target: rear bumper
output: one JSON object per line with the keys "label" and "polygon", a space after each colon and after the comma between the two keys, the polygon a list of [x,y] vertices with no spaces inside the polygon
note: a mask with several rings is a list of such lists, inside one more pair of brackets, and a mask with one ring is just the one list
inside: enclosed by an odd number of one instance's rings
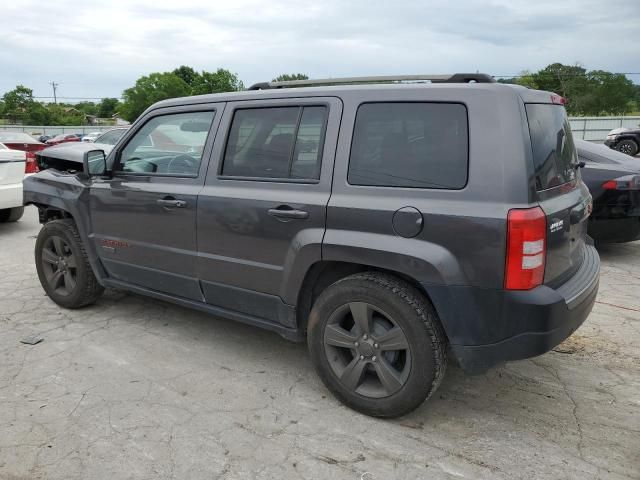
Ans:
{"label": "rear bumper", "polygon": [[586,245],[583,265],[566,283],[555,289],[543,285],[529,291],[488,290],[471,287],[459,287],[454,290],[449,307],[438,305],[440,298],[433,303],[440,313],[440,306],[445,314],[443,320],[453,352],[461,366],[467,373],[481,373],[495,365],[507,361],[529,358],[548,352],[572,334],[585,320],[591,311],[598,291],[600,262],[598,254],[593,246]]}
{"label": "rear bumper", "polygon": [[616,219],[590,219],[588,226],[588,233],[596,242],[607,243],[625,243],[640,240],[640,216],[629,217]]}
{"label": "rear bumper", "polygon": [[0,209],[5,209],[19,207],[23,205],[23,187],[21,182],[16,184],[0,185]]}

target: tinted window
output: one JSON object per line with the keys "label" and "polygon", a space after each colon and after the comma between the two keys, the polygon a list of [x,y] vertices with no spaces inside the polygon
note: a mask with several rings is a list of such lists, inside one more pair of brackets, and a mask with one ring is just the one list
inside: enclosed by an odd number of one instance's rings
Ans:
{"label": "tinted window", "polygon": [[115,129],[117,130],[112,130],[105,133],[98,137],[95,141],[95,143],[98,143],[111,145],[115,145],[119,139],[123,136],[126,130],[124,129]]}
{"label": "tinted window", "polygon": [[466,107],[459,104],[427,103],[370,103],[360,106],[357,113],[350,157],[348,176],[349,183],[355,185],[460,189],[466,184],[468,167],[468,132]]}
{"label": "tinted window", "polygon": [[574,179],[576,175],[574,166],[577,161],[576,151],[570,127],[566,117],[565,109],[561,106],[546,104],[526,104],[526,110],[528,119],[536,178],[536,190],[545,190],[568,182]]}
{"label": "tinted window", "polygon": [[154,117],[145,124],[129,141],[120,156],[120,170],[124,172],[185,176],[192,176],[198,174],[203,151],[215,112],[192,112]]}
{"label": "tinted window", "polygon": [[311,106],[299,107],[284,107],[240,109],[235,112],[230,131],[225,152],[222,171],[222,175],[262,178],[280,178],[319,179],[323,136],[326,120],[327,108],[323,106]]}

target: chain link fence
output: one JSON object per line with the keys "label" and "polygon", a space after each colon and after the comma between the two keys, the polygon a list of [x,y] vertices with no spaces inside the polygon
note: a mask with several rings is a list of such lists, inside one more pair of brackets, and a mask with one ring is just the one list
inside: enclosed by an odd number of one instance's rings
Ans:
{"label": "chain link fence", "polygon": [[612,129],[619,128],[640,128],[640,116],[622,116],[618,117],[570,117],[569,120],[574,137],[594,142],[602,143],[605,139],[607,135]]}
{"label": "chain link fence", "polygon": [[88,125],[80,126],[44,126],[22,125],[0,125],[0,131],[24,132],[36,138],[43,135],[53,136],[64,133],[72,133],[87,134],[91,132],[103,132],[111,129],[115,127],[115,125],[110,125],[92,126]]}

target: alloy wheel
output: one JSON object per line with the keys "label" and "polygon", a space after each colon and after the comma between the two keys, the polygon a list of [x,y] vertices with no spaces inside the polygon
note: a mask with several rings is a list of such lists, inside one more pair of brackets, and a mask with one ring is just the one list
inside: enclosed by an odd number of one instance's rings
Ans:
{"label": "alloy wheel", "polygon": [[45,242],[42,251],[42,265],[46,280],[50,287],[57,293],[64,296],[71,295],[77,286],[77,264],[76,259],[68,243],[61,236],[51,236]]}
{"label": "alloy wheel", "polygon": [[404,332],[392,317],[374,305],[364,302],[350,302],[335,310],[327,322],[324,331],[324,351],[329,364],[343,386],[361,395],[371,398],[381,398],[391,396],[402,388],[408,379],[411,368],[411,352]]}

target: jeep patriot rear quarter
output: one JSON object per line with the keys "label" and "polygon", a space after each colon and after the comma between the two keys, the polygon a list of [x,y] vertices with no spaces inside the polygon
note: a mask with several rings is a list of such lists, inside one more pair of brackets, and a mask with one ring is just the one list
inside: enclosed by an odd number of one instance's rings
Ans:
{"label": "jeep patriot rear quarter", "polygon": [[[38,205],[43,226],[36,245],[36,266],[45,291],[58,304],[72,309],[92,303],[106,287],[125,289],[270,329],[289,338],[307,341],[314,366],[327,387],[348,406],[371,415],[387,417],[404,414],[420,405],[439,385],[447,364],[446,345],[467,372],[481,372],[500,362],[539,355],[554,347],[580,326],[592,308],[598,286],[599,258],[585,233],[591,198],[580,178],[575,149],[561,98],[550,93],[497,84],[487,75],[459,74],[453,76],[383,77],[259,84],[244,92],[165,100],[148,108],[110,152],[103,167],[88,151],[68,160],[78,165],[77,171],[47,169],[25,181],[25,202]],[[428,79],[432,84],[379,84],[383,82]]]}

